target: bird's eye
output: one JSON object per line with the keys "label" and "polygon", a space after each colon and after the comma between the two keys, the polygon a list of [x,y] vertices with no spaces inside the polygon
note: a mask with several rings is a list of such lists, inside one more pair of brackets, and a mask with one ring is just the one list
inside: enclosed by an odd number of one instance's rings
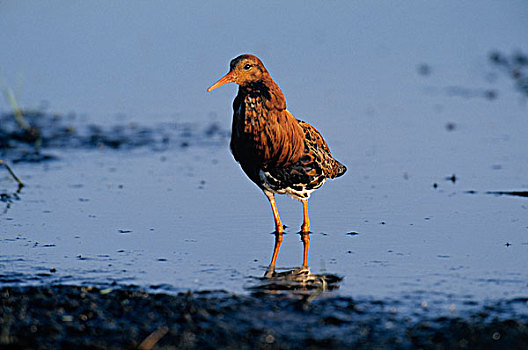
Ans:
{"label": "bird's eye", "polygon": [[252,66],[253,65],[247,64],[245,65],[244,65],[243,69],[245,70],[249,70]]}

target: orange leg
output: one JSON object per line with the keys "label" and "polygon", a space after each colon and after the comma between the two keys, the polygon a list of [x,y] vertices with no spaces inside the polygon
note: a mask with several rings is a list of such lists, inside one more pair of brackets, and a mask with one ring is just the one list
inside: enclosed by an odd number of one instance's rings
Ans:
{"label": "orange leg", "polygon": [[270,203],[275,223],[275,244],[273,253],[272,258],[270,264],[270,268],[274,268],[276,263],[277,258],[283,239],[283,225],[281,221],[275,201],[274,194],[269,192],[265,192],[265,196],[266,195]]}
{"label": "orange leg", "polygon": [[303,267],[308,267],[308,253],[309,249],[310,239],[309,233],[305,233],[301,232],[301,239],[303,242],[304,249],[303,256]]}
{"label": "orange leg", "polygon": [[269,192],[264,192],[267,197],[270,203],[272,210],[274,218],[275,223],[275,227],[276,233],[282,234],[283,232],[283,227],[278,211],[275,201],[274,194]]}
{"label": "orange leg", "polygon": [[307,200],[302,200],[303,210],[303,223],[301,227],[301,239],[303,243],[304,248],[303,257],[303,267],[307,267],[308,265],[308,255],[310,240],[309,232],[310,228],[310,225],[308,213],[308,200],[306,199]]}
{"label": "orange leg", "polygon": [[270,264],[270,268],[274,269],[279,251],[283,240],[283,234],[281,233],[276,233],[275,236],[275,244],[273,253],[272,258]]}
{"label": "orange leg", "polygon": [[303,207],[303,223],[301,227],[301,232],[304,233],[308,233],[310,230],[310,224],[308,212],[308,201],[306,198],[305,200],[301,200]]}

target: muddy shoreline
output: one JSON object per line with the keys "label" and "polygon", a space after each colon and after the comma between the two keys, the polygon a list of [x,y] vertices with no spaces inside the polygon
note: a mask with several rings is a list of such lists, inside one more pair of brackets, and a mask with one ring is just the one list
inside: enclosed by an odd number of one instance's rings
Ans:
{"label": "muddy shoreline", "polygon": [[285,349],[326,348],[495,348],[522,349],[528,343],[528,317],[521,315],[513,317],[510,309],[506,318],[500,316],[504,308],[518,304],[526,304],[527,300],[513,300],[503,305],[485,306],[482,310],[464,315],[404,315],[395,310],[394,306],[381,301],[360,301],[331,294],[311,301],[283,294],[258,293],[250,295],[238,295],[225,292],[191,292],[174,295],[150,293],[135,287],[102,288],[71,286],[51,286],[47,287],[5,287],[0,290],[0,342],[3,349],[86,348],[97,349],[134,349],[139,347],[160,349],[247,348]]}

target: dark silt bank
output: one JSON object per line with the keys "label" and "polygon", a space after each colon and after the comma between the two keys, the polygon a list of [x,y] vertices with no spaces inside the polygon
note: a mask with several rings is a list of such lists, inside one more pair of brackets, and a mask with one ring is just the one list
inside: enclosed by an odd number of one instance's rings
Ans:
{"label": "dark silt bank", "polygon": [[502,313],[507,310],[509,316],[518,304],[526,304],[527,300],[514,300],[496,305],[488,305],[479,313],[454,316],[432,316],[421,306],[411,314],[402,314],[396,311],[398,303],[380,301],[356,300],[351,298],[332,296],[309,301],[305,298],[296,298],[283,294],[234,295],[224,292],[181,293],[176,295],[152,294],[135,288],[101,289],[90,287],[53,286],[49,287],[0,288],[0,348],[5,349],[40,349],[63,348],[121,349],[152,348],[160,349],[267,348],[279,349],[333,348],[491,348],[524,349],[528,341],[528,317],[503,318]]}

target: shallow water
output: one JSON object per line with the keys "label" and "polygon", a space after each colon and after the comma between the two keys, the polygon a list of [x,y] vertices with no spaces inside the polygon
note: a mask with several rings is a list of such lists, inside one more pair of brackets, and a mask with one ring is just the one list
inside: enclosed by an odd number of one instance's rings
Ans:
{"label": "shallow water", "polygon": [[[103,13],[92,7],[75,21],[69,16],[80,4],[60,8],[62,21],[54,27],[18,26],[18,20],[49,22],[56,17],[35,3],[33,8],[4,4],[0,28],[9,34],[1,39],[11,54],[2,64],[7,81],[16,80],[13,71],[26,75],[22,97],[28,107],[38,107],[40,100],[50,100],[49,112],[75,110],[86,121],[113,127],[134,123],[154,129],[154,135],[163,135],[165,122],[193,123],[190,130],[205,130],[215,122],[223,132],[229,130],[234,87],[227,86],[206,96],[205,88],[226,72],[229,60],[245,50],[259,54],[286,94],[290,111],[321,129],[336,158],[348,166],[348,174],[314,193],[310,202],[312,229],[310,263],[312,271],[336,274],[344,278],[337,293],[351,297],[402,301],[410,307],[435,307],[442,311],[486,302],[527,296],[528,198],[490,193],[528,190],[527,98],[507,72],[488,58],[494,49],[510,57],[515,50],[525,51],[526,22],[520,19],[525,3],[490,4],[395,8],[388,5],[334,5],[318,11],[318,23],[307,26],[317,13],[304,11],[294,23],[288,22],[298,9],[293,2],[265,35],[251,25],[246,38],[235,29],[248,24],[250,12],[259,10],[255,23],[268,23],[273,7],[245,8],[234,14],[225,5],[184,9],[203,16],[197,25],[178,5],[170,22],[164,11],[135,4],[126,10],[125,17],[145,9],[144,17],[132,18],[140,27],[117,21],[104,37],[89,25],[115,18],[116,10]],[[103,284],[107,283],[132,284],[169,291],[217,289],[245,293],[266,270],[273,247],[273,221],[267,200],[241,171],[228,151],[228,138],[218,137],[212,142],[170,143],[165,147],[129,145],[121,148],[62,145],[42,150],[58,159],[34,163],[16,163],[16,174],[28,184],[18,196],[5,201],[5,211],[0,216],[0,284]],[[297,233],[303,217],[300,203],[281,196],[277,205],[287,228],[277,265],[284,267],[300,266],[303,246]],[[40,39],[52,49],[42,63],[16,58],[34,54],[32,45],[18,47],[16,41],[31,43]],[[0,168],[0,191],[12,194],[17,187]],[[71,27],[87,37],[88,48],[74,41]],[[110,43],[126,33],[123,44],[106,56]],[[96,58],[110,60],[106,66],[83,56],[87,49]],[[237,40],[211,45],[233,31]],[[218,20],[244,18],[241,25]],[[148,20],[161,15],[159,26]],[[83,62],[86,71],[71,68]],[[189,25],[188,36],[177,34]],[[51,35],[59,39],[53,42],[43,39]],[[472,22],[460,20],[471,13]],[[133,141],[139,134],[126,135]],[[10,160],[9,151],[1,156]],[[288,39],[278,40],[285,32]]]}

